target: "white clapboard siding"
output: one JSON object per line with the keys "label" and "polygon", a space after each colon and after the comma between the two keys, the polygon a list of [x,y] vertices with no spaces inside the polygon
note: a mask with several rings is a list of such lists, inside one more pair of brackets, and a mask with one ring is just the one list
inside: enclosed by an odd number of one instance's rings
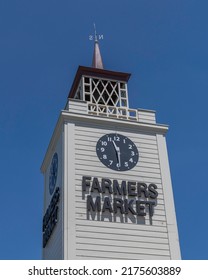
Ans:
{"label": "white clapboard siding", "polygon": [[[143,167],[155,169],[159,169],[160,171],[160,166],[158,160],[144,160],[144,159],[140,157],[139,160],[138,165],[139,167]],[[89,158],[89,156],[83,155],[77,155],[75,162],[75,163],[80,164],[78,163],[83,163],[83,161],[90,164],[97,163],[98,161],[97,156],[93,155]]]}
{"label": "white clapboard siding", "polygon": [[86,238],[84,237],[79,237],[77,240],[77,244],[81,244],[98,245],[111,246],[129,248],[149,248],[161,250],[165,250],[165,251],[169,250],[169,245],[167,244],[161,244],[146,242],[142,241],[142,242],[134,242],[127,240],[124,243],[124,240],[120,240],[116,239],[113,240],[104,238],[90,238],[86,240]]}
{"label": "white clapboard siding", "polygon": [[[137,172],[134,174],[128,174],[129,181],[138,181],[149,182],[157,184],[157,183],[161,183],[161,178],[153,173],[147,173]],[[77,169],[75,174],[81,176],[89,176],[91,171],[94,171],[94,175],[99,174],[99,177],[106,178],[113,178],[113,175],[109,175],[108,171],[105,170],[105,168],[100,169],[98,168],[94,168],[94,170],[85,170],[80,168],[78,169]],[[125,179],[122,174],[119,177],[120,180],[125,180]],[[115,177],[114,177],[115,179],[117,178]]]}
{"label": "white clapboard siding", "polygon": [[136,245],[140,244],[140,246],[146,246],[148,243],[147,248],[151,246],[155,247],[156,248],[161,248],[161,246],[165,245],[166,247],[164,248],[169,249],[169,245],[168,238],[152,237],[142,235],[140,236],[131,236],[131,238],[128,237],[130,236],[124,235],[113,235],[107,232],[108,233],[99,233],[99,236],[98,234],[93,232],[79,231],[77,230],[76,234],[78,243],[81,238],[83,242],[84,237],[85,238],[87,243],[89,240],[89,242],[99,240],[97,241],[103,240],[107,242],[111,241],[112,242],[118,241],[123,242],[127,242],[132,244],[136,246]]}
{"label": "white clapboard siding", "polygon": [[[139,157],[139,159],[138,164],[141,165],[144,163],[157,164],[155,165],[159,166],[159,161],[158,157],[154,155],[151,158],[151,154],[147,154],[143,153],[142,155],[140,152]],[[97,157],[96,153],[91,152],[90,156],[89,158],[89,153],[88,151],[87,153],[85,149],[83,153],[83,150],[81,149],[78,148],[80,147],[77,147],[76,156],[77,161],[78,159],[85,160],[89,160],[89,159],[97,161]]]}
{"label": "white clapboard siding", "polygon": [[96,223],[96,221],[88,221],[90,220],[81,221],[77,220],[76,222],[76,226],[77,230],[81,230],[88,231],[93,232],[91,231],[114,233],[120,235],[124,234],[126,235],[130,235],[139,236],[142,234],[148,236],[155,237],[155,236],[159,237],[163,237],[167,238],[167,228],[163,227],[152,226],[146,225],[142,225],[132,224],[131,227],[128,224],[124,223],[109,223],[105,222],[101,223]]}
{"label": "white clapboard siding", "polygon": [[[124,134],[128,137],[140,142],[141,141],[142,142],[147,141],[147,143],[152,143],[156,142],[156,135],[153,133],[143,132],[137,131],[137,132],[136,136],[129,127],[122,128],[122,129],[117,127],[113,127],[106,128],[106,126],[104,127],[101,126],[101,129],[98,129],[94,124],[94,128],[92,124],[91,128],[94,130],[90,131],[90,135],[91,135],[98,138],[98,139],[103,135],[114,133],[121,134],[121,135]],[[90,137],[89,136],[87,129],[87,125],[80,128],[78,125],[80,124],[77,124],[77,131],[76,138],[82,136]]]}
{"label": "white clapboard siding", "polygon": [[[149,167],[145,167],[139,166],[139,170],[141,173],[142,171],[144,175],[145,173],[145,172],[153,174],[159,174],[160,176],[160,170],[159,168]],[[86,161],[86,163],[88,167],[88,168],[92,168],[94,171],[97,166],[97,160],[91,160],[93,161],[88,160],[90,161]],[[85,162],[83,162],[83,160],[79,159],[81,160],[75,160],[77,167],[81,167],[79,168],[82,169],[83,165],[86,169]]]}
{"label": "white clapboard siding", "polygon": [[[169,255],[169,250],[167,233],[162,231],[164,229],[162,228],[151,226],[151,228],[154,228],[154,231],[150,231],[150,226],[146,226],[142,227],[147,229],[145,230],[140,230],[134,231],[128,228],[127,229],[119,228],[119,231],[115,228],[107,226],[105,227],[96,227],[90,226],[83,226],[77,225],[76,229],[77,237],[77,244],[80,244],[79,237],[82,237],[82,241],[81,243],[88,244],[93,241],[93,245],[97,245],[97,243],[93,237],[99,239],[100,244],[101,244],[100,240],[107,240],[105,245],[110,244],[105,247],[106,251],[112,251],[111,246],[110,239],[113,245],[114,241],[117,240],[117,245],[118,245],[114,251],[119,253],[122,252],[123,247],[126,247],[126,253],[132,253],[132,250],[128,251],[128,245],[133,248],[144,248],[143,253],[145,251],[151,253],[149,254],[155,253],[154,249],[164,249],[161,255],[161,251],[157,252],[163,260],[162,255]],[[137,254],[140,251],[142,250],[136,250]],[[95,250],[97,250],[97,246],[95,246]],[[124,224],[124,228],[125,228],[126,224]],[[144,246],[146,242],[147,246]],[[138,244],[142,244],[141,246]],[[102,250],[100,247],[100,251]],[[102,254],[99,255],[102,256]]]}
{"label": "white clapboard siding", "polygon": [[131,218],[128,214],[128,217],[123,216],[119,214],[114,216],[115,215],[107,216],[108,214],[103,213],[105,214],[100,213],[102,214],[93,214],[93,218],[90,214],[86,215],[76,214],[76,219],[80,221],[88,219],[90,221],[98,221],[104,223],[120,223],[130,224],[128,225],[131,226],[131,224],[142,225],[155,226],[162,227],[166,227],[167,225],[165,221],[160,221],[156,219],[158,218],[154,218],[154,220],[150,220],[147,215],[147,217],[138,217],[138,223],[137,221],[137,217],[134,217],[133,214]]}
{"label": "white clapboard siding", "polygon": [[[106,213],[102,213],[102,212],[98,214],[97,213],[93,213],[92,216],[90,213],[84,214],[78,214],[77,212],[76,216],[77,220],[84,220],[88,219],[90,221],[98,221],[108,223],[112,223],[119,222],[131,225],[131,224],[140,225],[148,225],[162,227],[166,227],[167,225],[165,220],[164,222],[164,217],[159,216],[153,217],[155,218],[151,220],[148,215],[143,217],[138,217],[131,215],[132,216],[128,215],[115,214],[117,215]],[[162,219],[163,221],[160,220]]]}
{"label": "white clapboard siding", "polygon": [[[85,134],[80,134],[76,135],[76,141],[80,143],[81,144],[84,137],[87,141],[88,140],[90,139],[92,142],[87,143],[85,141],[86,146],[87,144],[89,145],[93,142],[97,142],[97,140],[103,136],[105,134],[101,133],[103,134],[92,133],[94,134],[87,134],[83,133]],[[138,137],[129,136],[129,138],[137,144],[142,146],[143,145],[150,145],[147,147],[152,147],[154,148],[157,144],[156,140],[154,139],[149,139],[141,138],[141,139]],[[93,137],[95,138],[93,139],[91,139]],[[127,136],[126,133],[125,136]]]}
{"label": "white clapboard siding", "polygon": [[70,100],[68,103],[68,109],[70,113],[86,114],[88,110],[87,105],[87,103],[81,102],[77,102],[77,99],[76,101]]}
{"label": "white clapboard siding", "polygon": [[169,260],[170,258],[170,256],[163,255],[159,254],[161,255],[148,254],[136,253],[137,254],[127,253],[121,253],[105,251],[95,250],[96,251],[88,250],[83,250],[77,249],[77,256],[81,258],[79,259],[113,259],[120,260],[118,259],[126,260],[124,259],[137,260],[142,260],[146,259],[157,260]]}
{"label": "white clapboard siding", "polygon": [[114,133],[123,134],[121,133],[126,134],[124,135],[133,139],[138,138],[136,139],[154,140],[156,143],[156,135],[153,133],[143,133],[145,132],[140,133],[140,131],[136,130],[136,135],[131,131],[133,130],[125,126],[122,130],[119,128],[113,127],[114,130],[110,131],[109,128],[106,127],[106,125],[99,125],[99,127],[95,124],[91,124],[90,127],[93,130],[89,131],[89,125],[80,123],[80,126],[78,122],[77,121],[76,132],[76,138],[78,134],[79,135],[89,135],[89,133],[93,136],[98,138],[105,134]]}
{"label": "white clapboard siding", "polygon": [[[136,138],[134,135],[128,133],[128,136],[124,131],[123,134],[129,138],[137,145],[145,145],[157,146],[156,136],[155,136],[152,138],[151,139],[148,134],[147,138],[145,137],[142,138],[139,134]],[[90,139],[92,140],[90,141],[96,142],[104,135],[106,134],[104,133],[100,133],[100,132],[98,133],[85,133],[76,135],[76,141],[81,141],[85,139],[86,141]],[[113,130],[112,133],[114,132]],[[110,133],[105,133],[108,134]],[[117,133],[120,134],[122,133]],[[85,144],[87,144],[86,142]],[[90,144],[89,142],[88,144]]]}
{"label": "white clapboard siding", "polygon": [[[101,256],[97,256],[95,252],[92,252],[91,256],[90,253],[91,252],[78,252],[77,255],[77,260],[110,260],[124,260],[128,259],[127,256],[126,254],[124,257],[120,257],[116,256],[117,257],[103,256],[103,254],[101,258]],[[157,260],[157,259],[159,260],[163,259],[164,260],[168,260],[172,259],[170,257],[166,258],[168,257],[153,258],[152,256],[138,255],[135,257],[136,256],[129,258],[129,259],[134,260],[142,260],[146,259]]]}
{"label": "white clapboard siding", "polygon": [[[138,109],[139,122],[89,115],[87,103],[69,99],[66,107],[60,116],[41,169],[45,176],[45,187],[44,210],[45,212],[51,200],[48,189],[50,168],[50,162],[55,151],[59,156],[59,167],[57,181],[57,185],[63,188],[62,194],[59,204],[58,220],[46,247],[43,251],[43,259],[94,259],[107,260],[116,259],[123,260],[130,259],[141,260],[145,259],[154,260],[179,259],[177,236],[172,195],[172,188],[170,179],[168,162],[164,137],[167,130],[167,126],[155,124],[155,111]],[[122,196],[106,193],[100,194],[95,191],[91,193],[90,188],[83,192],[82,187],[82,180],[83,176],[91,177],[91,181],[96,177],[101,182],[102,178],[121,181],[143,182],[148,185],[152,183],[156,184],[158,195],[156,199],[147,198],[147,201],[155,201],[154,214],[150,218],[148,206],[145,206],[145,216],[134,215],[130,212],[126,214],[117,213],[92,211],[87,211],[87,195],[91,195],[93,199],[99,195],[101,199],[101,207],[106,196],[112,201],[115,196],[124,199],[141,199],[136,196]],[[137,147],[139,154],[139,161],[133,169],[122,172],[112,170],[103,165],[97,156],[96,149],[97,142],[103,135],[112,133],[124,135],[133,141]],[[146,200],[143,193],[141,200]],[[136,209],[135,202],[132,207]]]}
{"label": "white clapboard siding", "polygon": [[138,108],[138,116],[139,122],[150,123],[155,123],[156,121],[155,116],[155,112],[151,112],[140,110]]}
{"label": "white clapboard siding", "polygon": [[[75,130],[75,183],[75,195],[76,211],[75,215],[76,221],[76,250],[77,258],[126,259],[170,259],[170,252],[168,242],[167,226],[165,209],[158,151],[156,138],[156,134],[145,134],[127,129],[124,131],[113,129],[111,130],[107,128],[94,125],[89,127],[86,125],[82,126],[77,124]],[[87,176],[100,178],[105,178],[129,181],[144,182],[148,184],[153,183],[157,184],[158,188],[158,193],[157,204],[154,208],[154,215],[150,218],[147,211],[146,217],[139,217],[130,214],[126,215],[119,213],[115,214],[107,212],[103,213],[89,213],[86,209],[86,197],[87,193],[82,193],[82,176]],[[105,134],[116,133],[125,135],[131,139],[137,146],[139,153],[139,160],[137,165],[131,170],[124,172],[118,172],[107,168],[101,163],[96,154],[96,147],[97,141]],[[94,197],[99,194],[89,192]],[[150,121],[152,121],[150,116],[146,116]]]}
{"label": "white clapboard siding", "polygon": [[[95,150],[96,144],[97,142],[86,143],[86,142],[80,140],[79,142],[77,139],[76,145],[75,147],[80,150],[84,150],[96,152],[96,148]],[[139,151],[139,153],[157,154],[158,154],[158,152],[154,145],[151,145],[147,144],[142,146],[146,146],[144,147],[138,147]]]}
{"label": "white clapboard siding", "polygon": [[77,249],[82,250],[93,250],[101,252],[112,252],[124,254],[126,253],[137,254],[149,254],[165,256],[169,256],[169,251],[167,248],[166,250],[151,248],[130,247],[124,246],[115,246],[117,245],[112,246],[109,244],[110,245],[96,244],[89,244],[81,243],[83,244],[77,243]]}
{"label": "white clapboard siding", "polygon": [[[95,153],[95,151],[91,150],[90,152],[90,148],[88,152],[87,149],[83,149],[82,147],[77,147],[75,154],[76,155],[87,155],[89,157],[97,155]],[[148,151],[149,152],[140,151],[139,156],[139,158],[150,158],[159,160],[158,159],[158,155],[155,153],[151,153]],[[90,153],[91,151],[91,155]]]}
{"label": "white clapboard siding", "polygon": [[[103,165],[100,166],[100,170],[98,167],[96,163],[98,162],[91,162],[93,161],[88,162],[87,169],[85,164],[82,160],[77,161],[77,159],[75,162],[78,169],[81,170],[95,171],[96,170],[97,172],[101,171],[106,170],[106,167]],[[140,171],[144,176],[147,174],[148,174],[152,177],[156,178],[160,178],[160,169],[147,168],[139,167],[139,172],[131,172],[132,175],[138,175]],[[86,163],[87,164],[87,161]]]}
{"label": "white clapboard siding", "polygon": [[[63,240],[63,225],[62,220],[63,216],[62,214],[63,210],[63,206],[62,201],[63,203],[62,190],[62,172],[61,168],[62,156],[62,137],[60,137],[57,142],[56,146],[55,146],[50,158],[52,159],[53,154],[57,151],[59,159],[58,173],[56,185],[60,187],[60,198],[58,204],[58,220],[48,241],[45,248],[43,248],[43,259],[62,259],[63,257],[63,248],[62,244]],[[45,177],[45,184],[44,189],[45,187],[44,207],[44,211],[43,216],[44,216],[50,204],[52,197],[49,192],[49,182],[50,164],[51,160],[50,160],[47,167],[44,175]]]}
{"label": "white clapboard siding", "polygon": [[[96,152],[96,147],[97,141],[85,142],[82,140],[77,140],[76,143],[77,148],[84,150],[86,149],[87,150],[91,151]],[[137,147],[139,151],[139,153],[150,153],[157,154],[157,150],[155,145],[147,144],[138,144]]]}

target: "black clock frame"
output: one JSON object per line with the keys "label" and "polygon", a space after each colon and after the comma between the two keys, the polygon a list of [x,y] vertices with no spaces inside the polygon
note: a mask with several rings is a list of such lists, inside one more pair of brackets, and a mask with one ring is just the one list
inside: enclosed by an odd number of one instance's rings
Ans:
{"label": "black clock frame", "polygon": [[139,153],[137,148],[133,141],[132,141],[127,137],[123,135],[116,133],[112,133],[104,135],[97,141],[96,150],[97,156],[102,163],[103,164],[107,167],[113,170],[118,171],[126,171],[130,170],[135,167],[138,161],[139,157]]}

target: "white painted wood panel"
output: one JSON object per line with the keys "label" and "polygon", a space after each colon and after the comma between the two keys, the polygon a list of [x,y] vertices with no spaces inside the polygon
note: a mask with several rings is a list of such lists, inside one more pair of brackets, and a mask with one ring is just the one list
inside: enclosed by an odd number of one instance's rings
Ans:
{"label": "white painted wood panel", "polygon": [[[86,207],[82,207],[84,208],[76,208],[76,212],[78,218],[83,217],[83,219],[86,219]],[[166,215],[165,217],[164,213],[160,215],[159,216],[155,210],[154,212],[154,220],[159,221],[161,221],[165,222],[166,220]],[[148,214],[146,219],[150,219],[148,217]],[[108,214],[107,212],[106,217]],[[157,208],[156,206],[155,209]]]}
{"label": "white painted wood panel", "polygon": [[[104,125],[100,124],[99,126],[93,123],[89,124],[88,125],[84,123],[76,122],[77,126],[76,127],[76,135],[85,135],[83,134],[88,135],[90,131],[90,133],[91,135],[97,137],[101,136],[105,134],[111,133],[113,133],[108,130],[112,130],[114,134],[115,133],[120,133],[120,134],[124,133],[127,137],[134,137],[134,138],[150,140],[156,141],[156,134],[154,133],[145,133],[140,131],[139,128],[134,132],[132,134],[132,129],[128,128],[129,127],[124,126],[122,130],[116,126],[112,126],[106,127],[106,125]],[[89,128],[90,126],[90,130],[89,132]],[[136,135],[134,134],[135,132],[136,134]]]}
{"label": "white painted wood panel", "polygon": [[[127,174],[125,177],[122,173],[121,175],[117,175],[118,178],[122,180],[123,179],[124,181],[127,177],[128,175],[129,181],[152,182],[150,183],[153,183],[158,184],[156,183],[161,183],[161,178],[153,173],[147,173],[137,172],[134,174]],[[113,173],[109,175],[109,172],[104,168],[98,168],[94,169],[94,175],[97,176],[99,171],[99,177],[106,178],[113,178]],[[90,172],[89,174],[89,169],[87,170],[80,168],[78,169],[77,169],[75,174],[80,176],[88,176],[92,174]],[[115,177],[114,177],[115,179],[117,178]]]}
{"label": "white painted wood panel", "polygon": [[[77,244],[77,257],[83,257],[100,258],[108,256],[108,258],[145,258],[146,255],[149,258],[169,258],[170,256],[167,233],[166,217],[164,209],[164,202],[157,146],[156,136],[148,134],[147,135],[139,134],[135,131],[128,130],[128,132],[114,129],[110,130],[106,128],[101,129],[97,127],[76,126],[75,141],[76,188],[75,200],[76,202],[76,222]],[[96,220],[96,214],[92,217],[86,210],[86,201],[82,195],[81,180],[84,175],[93,177],[115,179],[159,184],[158,191],[159,195],[157,202],[160,209],[154,213],[150,226],[150,219],[146,216],[141,218],[144,219],[140,221],[132,217],[124,217],[120,214],[113,217],[107,213],[101,213],[99,220]],[[116,132],[127,136],[137,145],[139,152],[139,161],[136,167],[132,170],[120,173],[106,168],[99,160],[96,155],[95,147],[98,140],[102,135]],[[140,249],[137,238],[139,238],[139,242],[143,244]],[[159,243],[162,239],[164,243]],[[93,235],[96,239],[92,240]],[[131,221],[136,221],[136,224]],[[137,224],[141,222],[144,224]]]}
{"label": "white painted wood panel", "polygon": [[[139,162],[138,166],[139,164],[140,171],[148,172],[148,171],[152,173],[160,173],[160,166],[158,164],[150,163],[144,163],[140,161]],[[86,159],[83,159],[83,157],[77,157],[75,161],[76,164],[79,165],[84,165],[85,163],[89,166],[97,166],[97,158],[95,157],[91,157],[89,160],[89,157],[86,157]]]}
{"label": "white painted wood panel", "polygon": [[[86,103],[69,101],[69,112],[63,111],[64,137],[62,142],[64,149],[61,153],[63,157],[64,173],[61,175],[64,187],[62,195],[65,201],[60,201],[60,224],[56,228],[51,236],[49,250],[45,254],[45,258],[86,259],[169,259],[177,255],[178,250],[173,248],[175,244],[172,239],[176,237],[175,226],[171,221],[171,211],[168,207],[169,202],[173,204],[168,167],[167,151],[163,151],[164,143],[162,136],[155,133],[164,133],[168,130],[165,126],[155,125],[155,112],[139,110],[140,121],[147,124],[118,120],[86,115]],[[100,180],[104,178],[137,182],[152,183],[156,184],[158,193],[157,204],[154,208],[154,215],[150,218],[148,212],[144,218],[132,214],[110,213],[108,211],[99,213],[88,213],[86,207],[86,195],[90,194],[94,197],[99,194],[88,192],[82,193],[82,176],[96,177]],[[107,168],[101,163],[96,154],[96,143],[101,136],[110,133],[116,133],[125,135],[135,143],[139,151],[139,160],[137,165],[131,170],[123,172],[114,171]],[[44,163],[44,168],[57,146],[53,140]],[[45,210],[50,200],[45,190]],[[109,196],[107,192],[100,197],[108,196],[113,199],[113,195]],[[58,137],[56,132],[54,139]],[[133,199],[127,196],[124,198]]]}
{"label": "white painted wood panel", "polygon": [[77,227],[77,236],[81,236],[87,240],[91,239],[93,235],[97,237],[101,236],[105,239],[110,239],[114,240],[114,239],[118,240],[122,240],[130,242],[131,239],[132,243],[136,244],[139,242],[146,242],[152,244],[160,244],[162,239],[167,245],[168,240],[167,233],[151,232],[147,232],[149,231],[144,232],[140,231],[140,233],[136,235],[128,230],[128,231],[123,230],[122,229],[120,233],[118,233],[114,230],[115,231],[111,230],[107,231],[103,229],[98,228],[97,231],[90,230],[89,228],[85,229],[86,228]]}
{"label": "white painted wood panel", "polygon": [[98,222],[103,223],[118,223],[127,224],[131,227],[132,224],[139,225],[155,226],[162,227],[167,227],[167,223],[164,221],[158,221],[155,217],[153,221],[150,221],[150,219],[145,217],[145,219],[142,217],[136,217],[128,215],[127,217],[122,215],[114,215],[110,216],[113,218],[109,218],[109,215],[100,213],[102,214],[98,214],[94,215],[93,213],[93,218],[91,215],[85,216],[85,217],[78,214],[76,214],[76,219],[80,221],[86,220],[86,218],[90,221]]}
{"label": "white painted wood panel", "polygon": [[[84,141],[82,137],[82,139],[77,139],[76,137],[76,145],[78,145],[78,147],[82,147],[84,149],[88,149],[88,147],[91,151],[91,148],[97,147],[96,146],[97,141],[91,140],[90,141],[90,136],[88,141]],[[136,141],[134,141],[134,142],[139,150],[144,151],[144,152],[147,151],[146,149],[148,149],[148,152],[154,152],[152,153],[156,152],[157,154],[157,146],[154,144],[140,143],[136,143]]]}
{"label": "white painted wood panel", "polygon": [[[145,165],[149,167],[149,166],[152,167],[156,166],[158,168],[160,167],[159,163],[159,159],[157,158],[145,157],[140,155],[139,158],[139,165],[141,166],[145,166]],[[76,153],[76,160],[84,160],[88,161],[89,160],[98,162],[97,161],[97,156],[94,154],[91,155],[89,159],[89,154],[83,154],[82,152],[78,151]]]}
{"label": "white painted wood panel", "polygon": [[161,255],[157,254],[155,255],[150,252],[149,254],[140,253],[140,252],[133,254],[135,253],[124,253],[108,251],[100,250],[95,250],[95,251],[86,249],[88,250],[79,249],[78,251],[77,249],[77,257],[78,255],[81,259],[85,259],[85,257],[87,257],[92,260],[93,259],[122,259],[126,260],[124,259],[134,260],[132,259],[139,260],[149,259],[154,260],[169,260],[170,258],[170,256],[159,254]]}
{"label": "white painted wood panel", "polygon": [[73,100],[69,100],[68,105],[68,109],[70,113],[82,113],[87,114],[87,103],[75,101]]}
{"label": "white painted wood panel", "polygon": [[64,142],[65,155],[64,162],[65,160],[64,167],[64,193],[65,191],[64,200],[65,198],[64,205],[64,245],[63,243],[64,251],[64,259],[76,259],[76,237],[75,218],[75,205],[76,207],[75,198],[75,143],[74,139],[75,133],[74,134],[75,127],[74,123],[66,123],[65,121],[64,128],[64,133],[65,137]]}
{"label": "white painted wood panel", "polygon": [[169,250],[161,249],[161,250],[153,248],[143,248],[135,246],[116,246],[114,243],[114,246],[113,246],[109,244],[106,245],[102,244],[97,244],[81,243],[83,244],[77,243],[77,250],[93,250],[101,252],[107,252],[111,253],[112,252],[118,253],[121,255],[130,254],[128,253],[135,254],[150,254],[164,256],[169,256]]}
{"label": "white painted wood panel", "polygon": [[[76,166],[78,170],[84,170],[89,172],[89,174],[90,174],[95,171],[98,173],[101,172],[106,171],[106,167],[103,165],[101,165],[103,163],[99,163],[100,165],[101,166],[99,166],[95,164],[88,164],[86,168],[85,162],[82,162],[82,164],[75,162],[77,163]],[[157,179],[161,178],[160,173],[158,170],[154,169],[155,170],[144,168],[139,168],[138,166],[139,171],[132,171],[131,174],[137,176],[144,176],[148,177],[148,176],[152,178],[157,178]],[[126,171],[126,173],[127,175],[127,172],[131,172],[130,171]]]}
{"label": "white painted wood panel", "polygon": [[[130,133],[122,132],[121,133],[113,131],[113,133],[117,133],[120,134],[125,133],[125,137],[126,136],[129,138],[133,139],[134,142],[138,144],[142,144],[157,145],[157,142],[155,136],[151,138],[150,139],[149,135],[145,136],[146,137],[141,137],[141,134],[137,134],[139,135],[136,137]],[[84,137],[86,140],[92,137],[96,138],[95,139],[91,139],[91,141],[96,141],[94,140],[103,136],[101,135],[109,134],[109,131],[104,133],[98,132],[93,132],[89,134],[89,131],[88,133],[84,131],[79,131],[76,135],[76,140],[80,140],[79,141],[83,140]]]}
{"label": "white painted wood panel", "polygon": [[82,230],[92,232],[113,233],[117,235],[124,235],[122,234],[129,236],[133,235],[134,236],[140,236],[142,235],[154,237],[161,237],[168,238],[167,232],[167,228],[165,227],[161,227],[145,225],[138,225],[132,224],[131,227],[128,224],[124,223],[109,223],[105,222],[101,223],[96,223],[96,221],[92,221],[86,220],[84,221],[76,220],[76,229],[81,231]]}
{"label": "white painted wood panel", "polygon": [[[96,256],[96,254],[94,252],[90,255],[92,256],[86,255],[86,254],[90,254],[88,252],[85,254],[86,253],[82,253],[84,252],[80,253],[80,256],[78,252],[77,257],[78,260],[84,260],[82,259],[87,260],[87,259],[89,260],[93,260],[91,259],[96,260],[124,260],[128,259],[127,256],[122,258],[123,257],[112,257],[108,256],[110,257],[105,256],[99,257],[101,256]],[[129,257],[130,260],[140,260],[149,259],[153,260],[155,259],[151,256],[139,255],[137,257],[133,256],[135,257]],[[167,258],[165,257],[161,258],[157,258],[160,260],[162,259],[167,260],[165,259],[169,260],[171,258],[169,257]]]}
{"label": "white painted wood panel", "polygon": [[162,181],[165,186],[164,190],[165,202],[166,212],[167,222],[167,226],[169,234],[169,242],[171,253],[171,259],[181,259],[181,254],[180,250],[178,233],[176,217],[175,210],[173,195],[173,192],[171,179],[169,166],[167,149],[165,136],[161,135],[158,135],[157,138],[158,144],[158,148],[160,157],[161,173]]}
{"label": "white painted wood panel", "polygon": [[[89,149],[89,151],[86,151],[88,150],[81,147],[82,146],[77,146],[76,155],[86,155],[90,158],[91,156],[95,156],[93,149]],[[141,151],[140,149],[139,157],[142,158],[150,158],[159,160],[158,159],[158,154],[154,153],[152,153],[149,151]],[[89,155],[90,150],[94,153],[90,154]]]}
{"label": "white painted wood panel", "polygon": [[[56,187],[60,187],[60,198],[58,204],[58,220],[50,237],[50,238],[47,243],[45,248],[43,248],[43,259],[62,259],[63,249],[62,244],[63,238],[62,240],[63,232],[63,217],[62,213],[63,207],[63,199],[62,178],[62,135],[61,133],[55,147],[51,152],[51,160],[53,156],[56,151],[58,155],[58,171],[57,176]],[[45,175],[45,187],[44,185],[45,190],[44,207],[43,216],[44,216],[49,205],[51,201],[52,197],[49,192],[49,179],[50,167],[51,161],[49,161],[48,167],[47,167]]]}
{"label": "white painted wood panel", "polygon": [[[128,235],[113,235],[108,232],[106,233],[99,233],[99,236],[98,234],[93,232],[79,231],[77,229],[76,235],[78,239],[77,241],[78,243],[81,237],[81,239],[85,238],[86,240],[86,242],[92,242],[89,240],[103,240],[107,242],[109,241],[116,242],[114,241],[128,242],[135,245],[139,243],[141,247],[142,246],[146,246],[146,244],[148,244],[147,247],[152,246],[156,248],[160,248],[161,245],[165,245],[166,247],[164,248],[168,249],[169,247],[169,242],[168,238],[152,237],[148,237],[144,235],[138,236],[131,236],[131,238],[130,239]],[[86,238],[87,236],[87,240]]]}
{"label": "white painted wood panel", "polygon": [[167,252],[169,249],[169,245],[167,244],[160,244],[156,243],[144,242],[142,239],[142,242],[134,241],[113,239],[114,240],[103,238],[90,238],[86,240],[86,238],[84,237],[79,237],[77,240],[77,244],[84,244],[95,245],[100,246],[98,245],[109,246],[113,246],[123,248],[121,247],[128,248],[139,248],[152,249],[165,250],[167,254]]}

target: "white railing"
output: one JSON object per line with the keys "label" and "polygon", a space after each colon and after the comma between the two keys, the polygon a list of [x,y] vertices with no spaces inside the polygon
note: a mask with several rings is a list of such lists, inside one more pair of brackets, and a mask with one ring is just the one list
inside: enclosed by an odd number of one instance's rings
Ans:
{"label": "white railing", "polygon": [[139,121],[138,112],[138,110],[124,107],[119,107],[103,105],[102,104],[88,103],[88,114],[90,114],[100,116],[104,116],[113,118],[124,119],[130,120]]}

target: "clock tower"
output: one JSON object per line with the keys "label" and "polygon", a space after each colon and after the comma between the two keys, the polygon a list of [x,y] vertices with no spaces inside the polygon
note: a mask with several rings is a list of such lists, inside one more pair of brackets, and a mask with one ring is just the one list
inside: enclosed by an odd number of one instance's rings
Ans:
{"label": "clock tower", "polygon": [[180,259],[180,250],[168,158],[165,135],[168,130],[167,126],[156,123],[155,112],[151,110],[129,108],[128,87],[129,73],[118,72],[104,69],[99,47],[97,36],[95,36],[95,42],[92,67],[79,66],[72,85],[65,108],[60,114],[41,167],[44,178],[44,207],[42,231],[43,237],[43,259],[165,259]]}

